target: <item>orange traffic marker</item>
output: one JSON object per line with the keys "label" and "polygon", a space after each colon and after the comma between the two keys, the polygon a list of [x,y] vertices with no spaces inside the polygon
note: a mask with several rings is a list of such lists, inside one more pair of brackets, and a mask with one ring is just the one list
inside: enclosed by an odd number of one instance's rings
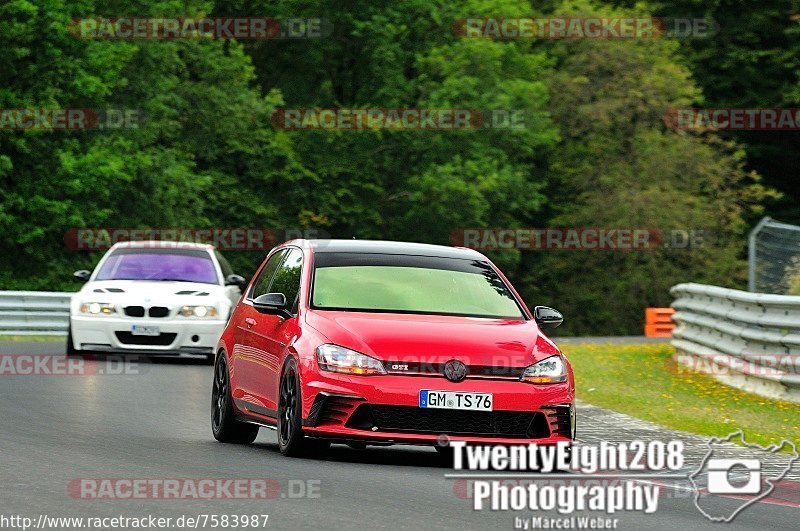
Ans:
{"label": "orange traffic marker", "polygon": [[647,308],[645,312],[645,325],[644,332],[646,337],[657,337],[659,338],[670,337],[675,326],[671,316],[676,312],[673,308]]}

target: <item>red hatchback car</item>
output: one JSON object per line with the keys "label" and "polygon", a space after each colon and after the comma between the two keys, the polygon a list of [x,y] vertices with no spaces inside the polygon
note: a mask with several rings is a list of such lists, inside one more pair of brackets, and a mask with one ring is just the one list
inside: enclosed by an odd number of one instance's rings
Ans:
{"label": "red hatchback car", "polygon": [[470,249],[397,242],[345,240],[295,240],[274,248],[259,269],[232,314],[218,344],[213,383],[212,426],[214,437],[221,442],[251,443],[262,426],[277,429],[281,453],[295,456],[339,442],[354,446],[400,444],[442,445],[447,439],[490,444],[551,443],[575,439],[574,379],[571,366],[557,347],[540,329],[559,325],[563,319],[556,310],[539,306],[531,313],[505,277],[484,255]]}

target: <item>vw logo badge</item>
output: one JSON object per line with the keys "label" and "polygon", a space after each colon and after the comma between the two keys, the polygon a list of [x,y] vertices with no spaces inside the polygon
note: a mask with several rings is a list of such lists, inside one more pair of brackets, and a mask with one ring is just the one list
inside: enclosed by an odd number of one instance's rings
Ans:
{"label": "vw logo badge", "polygon": [[445,364],[444,369],[444,374],[448,380],[455,382],[459,382],[465,379],[467,374],[467,368],[465,364],[457,360],[450,360]]}

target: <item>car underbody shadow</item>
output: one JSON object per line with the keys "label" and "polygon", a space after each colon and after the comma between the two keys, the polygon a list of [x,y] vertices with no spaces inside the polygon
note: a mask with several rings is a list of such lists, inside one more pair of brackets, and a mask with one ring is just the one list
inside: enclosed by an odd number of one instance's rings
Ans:
{"label": "car underbody shadow", "polygon": [[[331,447],[317,454],[307,456],[300,459],[382,465],[436,468],[450,468],[452,464],[430,446],[396,445],[392,446],[368,446],[364,449],[354,449],[342,443],[333,443]],[[266,442],[257,442],[251,445],[272,452],[279,454],[278,443]]]}
{"label": "car underbody shadow", "polygon": [[164,365],[203,365],[210,366],[208,359],[204,357],[197,357],[144,355],[133,353],[125,353],[94,351],[84,351],[72,358],[79,358],[87,361],[108,362],[122,362],[143,364]]}

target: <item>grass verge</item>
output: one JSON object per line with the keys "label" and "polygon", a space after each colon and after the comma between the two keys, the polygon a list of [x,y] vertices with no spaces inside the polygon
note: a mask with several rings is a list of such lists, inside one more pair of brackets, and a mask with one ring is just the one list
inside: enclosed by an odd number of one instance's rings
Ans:
{"label": "grass verge", "polygon": [[24,341],[35,342],[66,342],[66,336],[32,335],[0,335],[0,342],[5,341],[26,342]]}
{"label": "grass verge", "polygon": [[573,365],[579,399],[591,404],[610,409],[665,426],[702,435],[724,436],[738,429],[743,429],[747,441],[764,445],[786,439],[800,445],[800,405],[791,402],[769,399],[728,387],[709,376],[676,365],[672,358],[674,350],[669,344],[640,344],[630,345],[608,344],[563,344],[563,350]]}

